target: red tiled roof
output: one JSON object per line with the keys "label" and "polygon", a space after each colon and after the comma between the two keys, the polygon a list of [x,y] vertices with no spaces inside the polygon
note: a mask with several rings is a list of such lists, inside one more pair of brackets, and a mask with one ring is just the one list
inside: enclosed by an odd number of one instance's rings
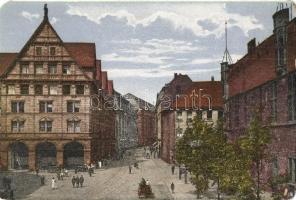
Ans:
{"label": "red tiled roof", "polygon": [[12,63],[16,58],[18,54],[19,53],[0,53],[0,77]]}
{"label": "red tiled roof", "polygon": [[76,61],[81,67],[93,67],[95,66],[96,58],[95,43],[79,43],[65,42],[64,44],[66,49],[67,49],[70,54]]}
{"label": "red tiled roof", "polygon": [[[195,107],[209,108],[209,102],[207,97],[205,96],[209,96],[211,100],[211,107],[214,109],[223,109],[223,101],[222,86],[220,81],[204,81],[202,82],[192,82],[192,83],[177,99],[172,105],[173,108],[175,108],[177,103],[177,109],[182,109],[186,108],[191,109]],[[199,99],[198,95],[200,90],[201,98]],[[192,97],[194,94],[195,98],[193,99]]]}

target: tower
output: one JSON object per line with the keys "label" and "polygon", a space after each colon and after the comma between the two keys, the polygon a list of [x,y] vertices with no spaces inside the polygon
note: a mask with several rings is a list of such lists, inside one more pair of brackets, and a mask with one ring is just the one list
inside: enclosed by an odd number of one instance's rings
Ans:
{"label": "tower", "polygon": [[227,21],[225,21],[225,49],[222,61],[220,65],[221,65],[221,82],[223,86],[223,99],[226,100],[228,99],[228,94],[229,96],[228,89],[228,72],[229,64],[232,64],[232,59],[229,53],[227,45]]}
{"label": "tower", "polygon": [[287,5],[285,7],[283,3],[279,3],[277,7],[277,11],[276,12],[273,16],[274,30],[273,30],[275,37],[276,57],[276,70],[278,77],[287,73],[287,65],[286,67],[287,61],[287,25],[289,22],[289,9]]}

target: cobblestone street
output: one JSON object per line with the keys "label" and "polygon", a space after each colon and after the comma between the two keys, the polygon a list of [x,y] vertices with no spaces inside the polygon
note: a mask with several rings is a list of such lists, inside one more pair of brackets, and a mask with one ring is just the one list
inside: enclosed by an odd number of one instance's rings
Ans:
{"label": "cobblestone street", "polygon": [[[178,167],[175,171],[175,175],[171,175],[171,166],[159,159],[143,159],[143,154],[144,150],[138,149],[132,152],[131,156],[125,158],[124,161],[111,163],[109,168],[105,169],[97,169],[92,177],[89,177],[87,173],[78,173],[78,175],[82,174],[85,178],[85,183],[83,188],[73,188],[71,182],[72,175],[74,175],[73,171],[70,172],[69,177],[65,177],[63,181],[57,181],[58,189],[54,190],[51,189],[50,180],[54,174],[49,174],[45,173],[46,179],[46,185],[40,188],[33,193],[25,197],[26,200],[41,199],[47,200],[54,199],[54,200],[61,199],[134,199],[138,199],[137,192],[139,183],[142,177],[149,181],[156,199],[196,199],[194,192],[194,188],[190,183],[186,184],[184,183],[184,179],[180,180],[178,178]],[[132,170],[132,174],[129,174],[128,163],[134,163],[136,159],[139,163],[139,169],[133,168]],[[170,185],[173,181],[175,185],[175,192],[173,195],[170,190]]]}

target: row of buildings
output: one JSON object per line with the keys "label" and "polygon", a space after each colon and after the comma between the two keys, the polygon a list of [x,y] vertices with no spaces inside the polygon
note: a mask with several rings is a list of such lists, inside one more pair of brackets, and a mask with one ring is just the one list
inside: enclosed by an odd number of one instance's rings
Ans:
{"label": "row of buildings", "polygon": [[187,75],[175,74],[173,80],[163,87],[157,96],[156,110],[157,132],[160,149],[161,158],[170,163],[174,163],[175,159],[175,145],[178,138],[181,137],[185,129],[191,125],[192,117],[198,115],[207,121],[213,123],[222,116],[224,115],[225,129],[229,139],[233,141],[244,134],[254,111],[260,109],[260,114],[263,121],[270,126],[272,134],[272,142],[269,146],[269,151],[271,155],[270,161],[267,161],[262,169],[262,181],[266,181],[270,176],[284,175],[288,175],[290,182],[296,182],[296,69],[296,19],[291,19],[289,9],[280,4],[273,18],[274,29],[272,34],[258,45],[254,37],[247,45],[247,54],[235,63],[232,63],[227,48],[221,65],[221,81],[214,81],[198,82],[193,82]]}
{"label": "row of buildings", "polygon": [[1,109],[0,122],[0,169],[34,169],[60,165],[70,167],[92,162],[105,158],[115,157],[127,149],[138,145],[138,137],[143,137],[137,131],[142,127],[141,123],[137,123],[139,109],[135,109],[132,104],[113,88],[113,81],[108,79],[107,71],[102,71],[101,62],[96,56],[96,48],[94,43],[69,43],[62,40],[49,22],[47,5],[44,5],[44,19],[21,50],[17,53],[0,53],[0,105]]}

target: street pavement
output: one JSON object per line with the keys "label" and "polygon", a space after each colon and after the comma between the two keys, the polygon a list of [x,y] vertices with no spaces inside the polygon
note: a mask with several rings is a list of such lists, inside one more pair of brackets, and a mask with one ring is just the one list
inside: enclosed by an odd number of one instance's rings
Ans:
{"label": "street pavement", "polygon": [[[51,178],[57,175],[41,172],[40,174],[46,176],[46,185],[41,187],[22,199],[29,200],[95,200],[99,199],[112,200],[119,200],[117,199],[128,200],[139,199],[137,193],[138,189],[138,185],[142,178],[149,181],[156,200],[157,199],[161,199],[165,200],[170,199],[180,199],[190,200],[196,199],[195,189],[189,180],[189,173],[188,176],[188,183],[184,184],[184,176],[180,181],[178,175],[178,167],[175,168],[175,174],[172,176],[171,166],[160,159],[144,159],[144,149],[138,149],[129,151],[132,153],[128,157],[128,153],[122,161],[113,161],[109,163],[107,168],[95,170],[95,174],[91,177],[86,172],[75,174],[73,170],[69,172],[69,177],[65,177],[64,180],[57,181],[57,190],[51,190]],[[85,179],[83,188],[73,188],[71,181],[73,175],[77,175],[80,177],[81,173]],[[216,187],[211,187],[207,193],[201,198],[203,200],[216,199]],[[137,161],[139,164],[139,169],[132,167],[132,173],[129,175],[129,164],[133,165]],[[170,186],[173,181],[175,188],[175,192],[171,193]],[[270,198],[263,198],[264,200],[271,199]],[[225,196],[224,199],[228,199]]]}
{"label": "street pavement", "polygon": [[[41,175],[45,175],[46,179],[46,185],[41,187],[31,194],[23,198],[27,200],[56,200],[60,199],[67,200],[80,200],[84,199],[88,200],[99,199],[122,199],[127,200],[138,199],[137,190],[138,192],[138,185],[142,178],[149,180],[151,187],[156,199],[196,199],[196,195],[194,193],[194,187],[189,183],[185,185],[184,180],[178,180],[178,167],[175,171],[175,175],[171,175],[171,166],[159,159],[146,159],[143,157],[144,153],[143,149],[132,150],[131,156],[125,156],[124,161],[120,161],[113,162],[107,169],[97,169],[91,178],[87,173],[78,173],[77,176],[83,175],[85,179],[83,188],[73,188],[71,181],[72,176],[75,175],[73,171],[70,171],[70,175],[57,183],[58,188],[56,190],[52,190],[50,181],[54,174],[42,173],[41,171]],[[133,167],[131,175],[129,173],[129,164],[133,164],[135,161],[139,161],[139,170]],[[175,185],[175,192],[173,195],[170,190],[170,186],[173,181]]]}

